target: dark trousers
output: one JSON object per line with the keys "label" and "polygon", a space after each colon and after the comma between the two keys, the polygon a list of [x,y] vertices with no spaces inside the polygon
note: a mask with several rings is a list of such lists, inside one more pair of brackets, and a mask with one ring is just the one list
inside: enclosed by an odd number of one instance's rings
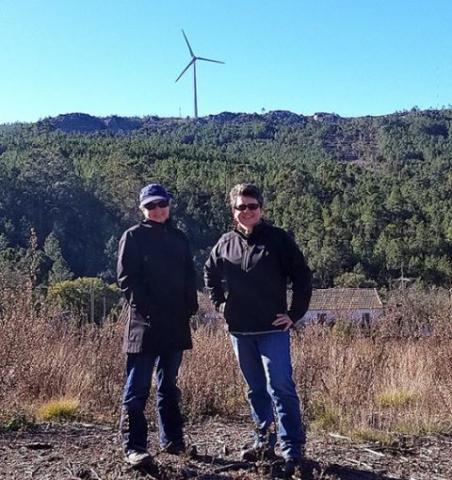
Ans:
{"label": "dark trousers", "polygon": [[147,437],[148,425],[144,412],[150,390],[154,366],[156,370],[157,394],[157,411],[159,427],[159,439],[161,447],[165,447],[170,442],[178,443],[183,441],[183,422],[179,406],[180,392],[176,382],[179,368],[182,360],[182,351],[175,351],[155,356],[141,353],[127,354],[127,379],[124,387],[121,420],[120,425],[124,451],[147,451]]}

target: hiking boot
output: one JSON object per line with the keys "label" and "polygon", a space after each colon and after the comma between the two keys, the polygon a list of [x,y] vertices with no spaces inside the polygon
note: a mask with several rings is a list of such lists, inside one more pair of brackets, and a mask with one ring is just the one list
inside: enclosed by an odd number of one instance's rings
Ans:
{"label": "hiking boot", "polygon": [[134,467],[140,467],[144,466],[149,465],[152,463],[152,458],[150,454],[146,451],[128,451],[125,456],[125,459],[127,463]]}
{"label": "hiking boot", "polygon": [[274,450],[276,439],[272,436],[268,436],[264,439],[257,439],[254,443],[245,445],[242,449],[240,457],[242,461],[254,462],[258,461],[267,460],[273,460],[277,458]]}
{"label": "hiking boot", "polygon": [[283,468],[283,478],[286,478],[296,480],[300,480],[307,477],[303,477],[303,466],[301,460],[289,459],[285,461]]}
{"label": "hiking boot", "polygon": [[168,443],[161,447],[161,452],[173,455],[180,455],[185,453],[186,449],[185,445],[183,441],[175,442],[170,441]]}

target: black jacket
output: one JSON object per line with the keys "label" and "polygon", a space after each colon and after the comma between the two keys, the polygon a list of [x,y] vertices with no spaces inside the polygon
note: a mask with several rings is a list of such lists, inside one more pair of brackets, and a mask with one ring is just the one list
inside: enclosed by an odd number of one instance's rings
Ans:
{"label": "black jacket", "polygon": [[162,224],[146,220],[125,231],[120,241],[117,269],[118,285],[128,301],[128,317],[124,337],[124,351],[128,353],[144,352],[154,354],[162,353],[169,350],[182,350],[192,347],[189,323],[190,316],[197,312],[198,307],[194,267],[192,257],[186,236],[179,230],[171,226],[170,222]]}
{"label": "black jacket", "polygon": [[[294,322],[300,319],[307,311],[312,292],[311,273],[300,250],[292,238],[282,229],[272,226],[265,222],[261,222],[253,230],[252,234],[247,237],[237,230],[224,234],[213,248],[204,268],[205,284],[211,299],[217,310],[222,310],[230,331],[238,333],[250,333],[271,331],[281,329],[272,325],[278,313],[287,313]],[[292,283],[293,294],[290,309],[287,311],[287,284],[289,279]],[[222,280],[226,283],[227,295]]]}

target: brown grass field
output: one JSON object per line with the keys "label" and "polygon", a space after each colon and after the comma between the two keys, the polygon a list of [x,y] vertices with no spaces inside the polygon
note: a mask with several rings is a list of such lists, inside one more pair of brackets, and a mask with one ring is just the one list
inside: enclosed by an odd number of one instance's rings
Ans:
{"label": "brown grass field", "polygon": [[[338,435],[357,441],[391,445],[399,439],[406,436],[446,435],[449,439],[452,432],[452,335],[451,302],[449,292],[442,290],[410,290],[389,292],[386,296],[386,315],[369,331],[363,331],[344,320],[331,329],[313,325],[293,334],[292,351],[295,381],[304,407],[304,418],[310,435]],[[124,359],[121,351],[122,322],[113,316],[105,321],[103,326],[89,325],[80,326],[77,318],[69,318],[30,288],[13,289],[0,286],[0,424],[6,433],[27,425],[37,425],[44,416],[50,402],[62,399],[73,406],[66,419],[115,426],[117,422],[122,388]],[[212,310],[205,297],[201,295],[201,307],[193,334],[194,348],[185,355],[179,382],[183,397],[183,408],[188,422],[195,424],[215,419],[232,424],[241,418],[247,418],[248,410],[244,394],[244,385],[237,369],[227,334],[221,324],[205,324],[204,317]],[[148,415],[153,419],[153,409],[151,404]]]}

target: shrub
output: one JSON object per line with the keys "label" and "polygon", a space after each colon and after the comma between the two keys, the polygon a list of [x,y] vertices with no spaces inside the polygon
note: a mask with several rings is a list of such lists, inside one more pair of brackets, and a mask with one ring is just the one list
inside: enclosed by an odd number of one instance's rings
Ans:
{"label": "shrub", "polygon": [[51,302],[55,302],[64,310],[68,310],[83,319],[98,323],[102,323],[103,321],[113,308],[118,305],[120,296],[119,289],[114,285],[109,285],[98,278],[84,277],[73,280],[67,280],[55,283],[49,287],[48,294],[48,298]]}
{"label": "shrub", "polygon": [[25,414],[21,413],[15,413],[6,420],[3,424],[2,429],[5,431],[17,431],[26,427],[31,423]]}
{"label": "shrub", "polygon": [[62,421],[73,420],[77,418],[79,411],[79,401],[75,399],[67,398],[61,398],[59,399],[51,400],[43,404],[38,408],[37,413],[38,418],[47,421]]}

